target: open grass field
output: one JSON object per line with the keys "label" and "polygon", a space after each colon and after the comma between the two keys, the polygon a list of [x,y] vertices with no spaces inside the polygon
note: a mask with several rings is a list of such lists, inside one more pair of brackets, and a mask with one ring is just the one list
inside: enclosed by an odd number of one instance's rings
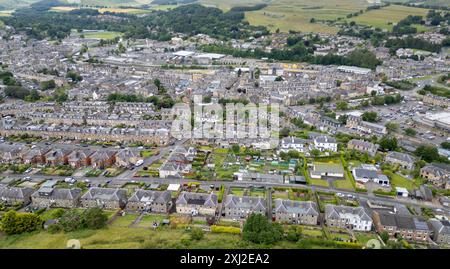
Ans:
{"label": "open grass field", "polygon": [[115,227],[127,227],[130,225],[137,219],[138,215],[132,214],[127,214],[124,216],[117,217],[117,219],[115,219],[111,225]]}
{"label": "open grass field", "polygon": [[[359,24],[367,25],[384,29],[391,31],[393,26],[392,23],[396,23],[410,15],[426,16],[428,9],[402,6],[398,5],[391,5],[377,10],[373,10],[366,12],[358,16],[346,20],[349,21],[354,21]],[[419,32],[427,29],[423,26],[415,26],[418,28]]]}
{"label": "open grass field", "polygon": [[291,30],[306,32],[336,33],[339,28],[330,26],[320,23],[310,23],[311,18],[318,20],[334,20],[340,17],[344,17],[348,14],[364,9],[369,5],[366,0],[342,0],[338,1],[320,0],[278,0],[269,2],[269,6],[261,10],[249,12],[246,13],[246,18],[251,24],[267,26],[271,30],[279,29],[284,32]]}
{"label": "open grass field", "polygon": [[[11,15],[13,11],[2,10],[1,12],[0,10],[0,17],[7,17],[11,16]],[[0,27],[3,23],[4,22],[0,22]]]}
{"label": "open grass field", "polygon": [[117,37],[122,36],[123,34],[118,32],[104,31],[84,31],[81,33],[76,32],[78,31],[72,30],[72,35],[78,36],[83,35],[85,39],[86,38],[91,39],[96,39],[100,40],[101,39],[108,40],[113,39]]}
{"label": "open grass field", "polygon": [[[83,230],[75,232],[51,234],[47,232],[43,231],[11,236],[0,236],[0,249],[62,249],[66,248],[67,241],[71,239],[76,239],[80,240],[82,248],[87,249],[126,249],[153,248],[176,249],[232,249],[261,248],[261,245],[256,245],[243,241],[240,235],[206,233],[204,238],[200,240],[190,240],[189,232],[182,229],[159,228],[157,229],[133,228],[115,227],[110,227],[99,230]],[[296,244],[284,241],[272,246],[274,248],[296,248]]]}

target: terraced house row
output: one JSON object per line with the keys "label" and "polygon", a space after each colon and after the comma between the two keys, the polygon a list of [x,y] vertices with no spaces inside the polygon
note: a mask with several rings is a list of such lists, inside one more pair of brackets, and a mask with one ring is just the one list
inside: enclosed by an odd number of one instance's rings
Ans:
{"label": "terraced house row", "polygon": [[332,229],[342,229],[363,232],[375,231],[379,233],[387,232],[391,237],[401,237],[410,241],[426,242],[432,240],[438,243],[450,243],[450,223],[444,220],[436,219],[427,220],[418,216],[399,214],[376,209],[371,213],[361,206],[355,207],[330,204],[325,204],[324,213],[321,213],[316,203],[311,201],[296,201],[284,199],[275,199],[271,209],[266,198],[258,197],[227,195],[220,205],[216,193],[200,193],[183,191],[179,193],[174,193],[170,191],[159,191],[138,189],[128,196],[128,190],[123,188],[106,188],[92,187],[84,193],[78,188],[70,189],[46,187],[42,187],[37,191],[30,188],[8,187],[0,187],[0,202],[8,206],[25,205],[29,204],[37,208],[92,208],[97,207],[107,210],[124,210],[132,212],[164,214],[175,213],[203,217],[217,217],[237,221],[243,221],[252,213],[267,215],[272,214],[272,220],[287,224],[309,225],[314,226],[323,224]]}
{"label": "terraced house row", "polygon": [[137,163],[140,160],[142,160],[138,152],[127,148],[118,150],[104,149],[94,150],[96,149],[78,147],[62,148],[53,148],[45,146],[37,146],[32,148],[17,146],[12,146],[5,148],[0,148],[0,163],[13,164],[31,164],[51,166],[68,165],[75,169],[83,167],[91,166],[94,168],[103,168],[115,165],[122,167],[130,167]]}

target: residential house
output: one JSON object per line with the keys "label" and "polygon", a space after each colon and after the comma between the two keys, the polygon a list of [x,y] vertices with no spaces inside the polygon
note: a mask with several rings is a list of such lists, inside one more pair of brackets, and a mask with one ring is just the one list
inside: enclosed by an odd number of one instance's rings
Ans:
{"label": "residential house", "polygon": [[287,138],[283,138],[281,141],[280,151],[285,152],[292,150],[300,152],[306,152],[308,150],[307,143],[308,145],[308,141],[306,140],[294,137],[285,137]]}
{"label": "residential house", "polygon": [[90,166],[92,164],[91,160],[91,156],[94,152],[92,150],[88,149],[78,149],[76,150],[71,152],[68,157],[68,164],[73,168],[78,169],[78,168]]}
{"label": "residential house", "polygon": [[443,187],[446,182],[450,179],[450,167],[449,165],[437,164],[431,164],[423,167],[420,171],[420,173],[421,177],[426,179],[434,185],[439,187]]}
{"label": "residential house", "polygon": [[319,212],[317,205],[311,201],[295,201],[291,200],[275,199],[275,220],[280,222],[287,223],[309,225],[317,225],[318,222]]}
{"label": "residential house", "polygon": [[31,195],[32,205],[36,207],[46,208],[50,207],[63,208],[74,208],[78,207],[80,198],[81,196],[82,190],[78,188],[70,189],[55,188],[43,187],[38,190]]}
{"label": "residential house", "polygon": [[414,241],[427,241],[431,232],[428,226],[426,221],[418,217],[412,216],[393,214],[386,212],[380,212],[374,211],[373,216],[374,224],[378,233],[381,233],[385,231],[392,237],[401,237],[407,240]]}
{"label": "residential house", "polygon": [[198,214],[203,215],[209,215],[214,216],[216,212],[218,205],[218,198],[216,194],[212,193],[208,194],[204,193],[200,193],[182,192],[178,198],[176,202],[176,209],[177,213],[185,214],[198,215]]}
{"label": "residential house", "polygon": [[368,182],[373,182],[379,184],[384,187],[388,187],[390,186],[390,182],[388,177],[378,172],[375,166],[371,165],[363,164],[360,166],[352,169],[352,173],[356,181],[364,184]]}
{"label": "residential house", "polygon": [[259,214],[266,215],[267,211],[267,203],[266,199],[259,197],[253,197],[245,196],[241,197],[233,195],[227,195],[224,204],[224,215],[226,218],[237,219],[243,219],[247,218],[250,214],[255,213]]}
{"label": "residential house", "polygon": [[336,139],[335,139],[332,137],[322,135],[314,138],[314,148],[319,150],[322,151],[327,151],[337,152],[337,144]]}
{"label": "residential house", "polygon": [[127,210],[136,211],[143,211],[168,214],[172,206],[171,191],[155,191],[138,189],[134,193],[128,200],[126,207]]}
{"label": "residential house", "polygon": [[136,152],[132,150],[127,148],[128,149],[123,149],[118,152],[116,156],[116,165],[120,167],[133,167],[139,160],[143,160],[143,158]]}
{"label": "residential house", "polygon": [[432,238],[434,242],[441,244],[445,244],[450,245],[450,222],[447,220],[430,219],[428,222],[430,227],[432,231]]}
{"label": "residential house", "polygon": [[346,127],[347,127],[356,131],[361,134],[368,135],[383,135],[387,134],[387,129],[385,126],[370,122],[363,121],[361,117],[359,116],[349,115],[347,119]]}
{"label": "residential house", "polygon": [[127,189],[115,189],[107,188],[91,187],[80,199],[82,207],[86,208],[90,208],[97,207],[109,210],[114,210],[126,208],[125,207],[127,200]]}
{"label": "residential house", "polygon": [[176,178],[182,178],[182,174],[189,173],[192,169],[192,165],[190,164],[179,163],[173,162],[165,162],[159,169],[159,174],[160,178],[170,178],[168,177]]}
{"label": "residential house", "polygon": [[53,149],[49,151],[49,152],[45,154],[45,159],[46,165],[51,166],[65,165],[68,164],[68,158],[69,154],[73,151],[66,149],[61,149],[57,148],[59,149]]}
{"label": "residential house", "polygon": [[2,203],[8,205],[13,205],[18,204],[20,203],[25,205],[29,203],[31,200],[30,196],[33,192],[33,189],[29,188],[10,187],[6,186],[5,187],[1,186],[0,187],[0,203]]}
{"label": "residential house", "polygon": [[344,178],[344,171],[343,167],[339,164],[318,163],[313,163],[313,168],[310,172],[311,179],[312,178],[316,179],[320,179],[323,177]]}
{"label": "residential house", "polygon": [[103,150],[101,150],[96,152],[90,156],[91,162],[92,167],[95,168],[103,169],[111,166],[115,163],[116,159],[116,153],[113,151]]}
{"label": "residential house", "polygon": [[25,152],[22,158],[24,164],[45,164],[46,162],[46,155],[50,150],[50,148],[44,147],[36,147],[26,152]]}
{"label": "residential house", "polygon": [[347,147],[350,150],[355,150],[368,153],[371,156],[375,156],[377,152],[379,146],[370,142],[365,141],[363,140],[353,139],[348,142]]}
{"label": "residential house", "polygon": [[0,163],[15,164],[20,164],[22,161],[22,157],[21,159],[22,153],[22,149],[18,148],[14,148],[4,152],[2,153],[4,154],[0,155],[1,159],[0,158]]}
{"label": "residential house", "polygon": [[408,154],[404,153],[397,152],[393,151],[395,152],[390,152],[386,155],[385,160],[385,162],[393,164],[398,164],[401,168],[409,170],[413,170],[414,168],[414,164],[416,160],[416,158]]}
{"label": "residential house", "polygon": [[327,204],[325,207],[325,220],[328,227],[333,227],[346,229],[350,229],[356,231],[370,231],[372,226],[372,218],[368,215],[363,207],[335,206],[337,205]]}

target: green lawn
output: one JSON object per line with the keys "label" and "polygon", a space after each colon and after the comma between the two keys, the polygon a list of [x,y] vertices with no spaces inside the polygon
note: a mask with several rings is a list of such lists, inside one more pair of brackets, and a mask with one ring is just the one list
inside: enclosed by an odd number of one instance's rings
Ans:
{"label": "green lawn", "polygon": [[244,189],[242,188],[233,187],[231,188],[230,189],[230,194],[232,194],[238,196],[243,196],[244,194]]}
{"label": "green lawn", "polygon": [[302,233],[303,234],[310,237],[322,237],[323,235],[322,230],[318,229],[303,228]]}
{"label": "green lawn", "polygon": [[143,228],[148,228],[153,226],[151,225],[155,222],[161,223],[164,219],[169,219],[168,216],[162,215],[144,215],[141,220],[138,224],[138,227]]}
{"label": "green lawn", "polygon": [[398,187],[403,187],[409,190],[412,190],[418,187],[415,183],[414,180],[411,180],[404,177],[395,173],[393,173],[389,171],[383,171],[383,173],[389,177],[391,185]]}
{"label": "green lawn", "polygon": [[107,40],[122,36],[123,34],[118,32],[100,31],[96,31],[94,32],[85,32],[81,33],[85,38],[96,39],[102,39]]}
{"label": "green lawn", "polygon": [[329,184],[327,180],[319,179],[311,179],[311,185],[321,186],[328,187],[329,187]]}
{"label": "green lawn", "polygon": [[370,240],[373,239],[377,239],[378,241],[378,237],[373,233],[355,233],[355,237],[357,238],[358,242],[359,242],[364,245]]}
{"label": "green lawn", "polygon": [[111,225],[115,227],[127,227],[133,223],[133,221],[139,216],[132,214],[127,214],[124,216],[118,217]]}
{"label": "green lawn", "polygon": [[147,158],[155,155],[158,154],[158,150],[144,150],[140,152],[140,156],[144,158]]}
{"label": "green lawn", "polygon": [[347,178],[343,179],[339,179],[334,181],[333,183],[335,187],[339,189],[354,190],[351,180]]}

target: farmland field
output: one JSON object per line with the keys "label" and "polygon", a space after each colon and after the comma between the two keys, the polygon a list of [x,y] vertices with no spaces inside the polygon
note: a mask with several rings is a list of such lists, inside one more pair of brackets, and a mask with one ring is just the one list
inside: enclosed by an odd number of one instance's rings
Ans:
{"label": "farmland field", "polygon": [[261,10],[249,12],[246,13],[246,18],[251,24],[258,25],[264,25],[273,30],[279,29],[285,32],[291,30],[295,30],[305,32],[313,32],[336,33],[339,29],[322,23],[310,23],[310,19],[321,20],[334,20],[340,17],[344,17],[348,14],[364,9],[369,5],[366,0],[346,0],[338,1],[316,0],[305,0],[301,1],[287,0],[279,0],[277,1],[272,1],[269,6]]}
{"label": "farmland field", "polygon": [[[392,5],[379,9],[366,12],[363,14],[347,20],[350,21],[354,21],[358,24],[362,24],[380,28],[383,29],[392,30],[392,23],[396,23],[401,20],[405,18],[409,15],[413,15],[424,16],[428,13],[428,9],[421,8],[409,7],[397,5]],[[418,31],[426,29],[422,26],[418,27]]]}
{"label": "farmland field", "polygon": [[[118,13],[137,14],[141,14],[150,12],[150,10],[141,9],[133,8],[100,8],[97,10],[101,13],[110,12]],[[60,7],[54,7],[50,10],[57,12],[67,12],[78,9],[78,7],[58,6]]]}

